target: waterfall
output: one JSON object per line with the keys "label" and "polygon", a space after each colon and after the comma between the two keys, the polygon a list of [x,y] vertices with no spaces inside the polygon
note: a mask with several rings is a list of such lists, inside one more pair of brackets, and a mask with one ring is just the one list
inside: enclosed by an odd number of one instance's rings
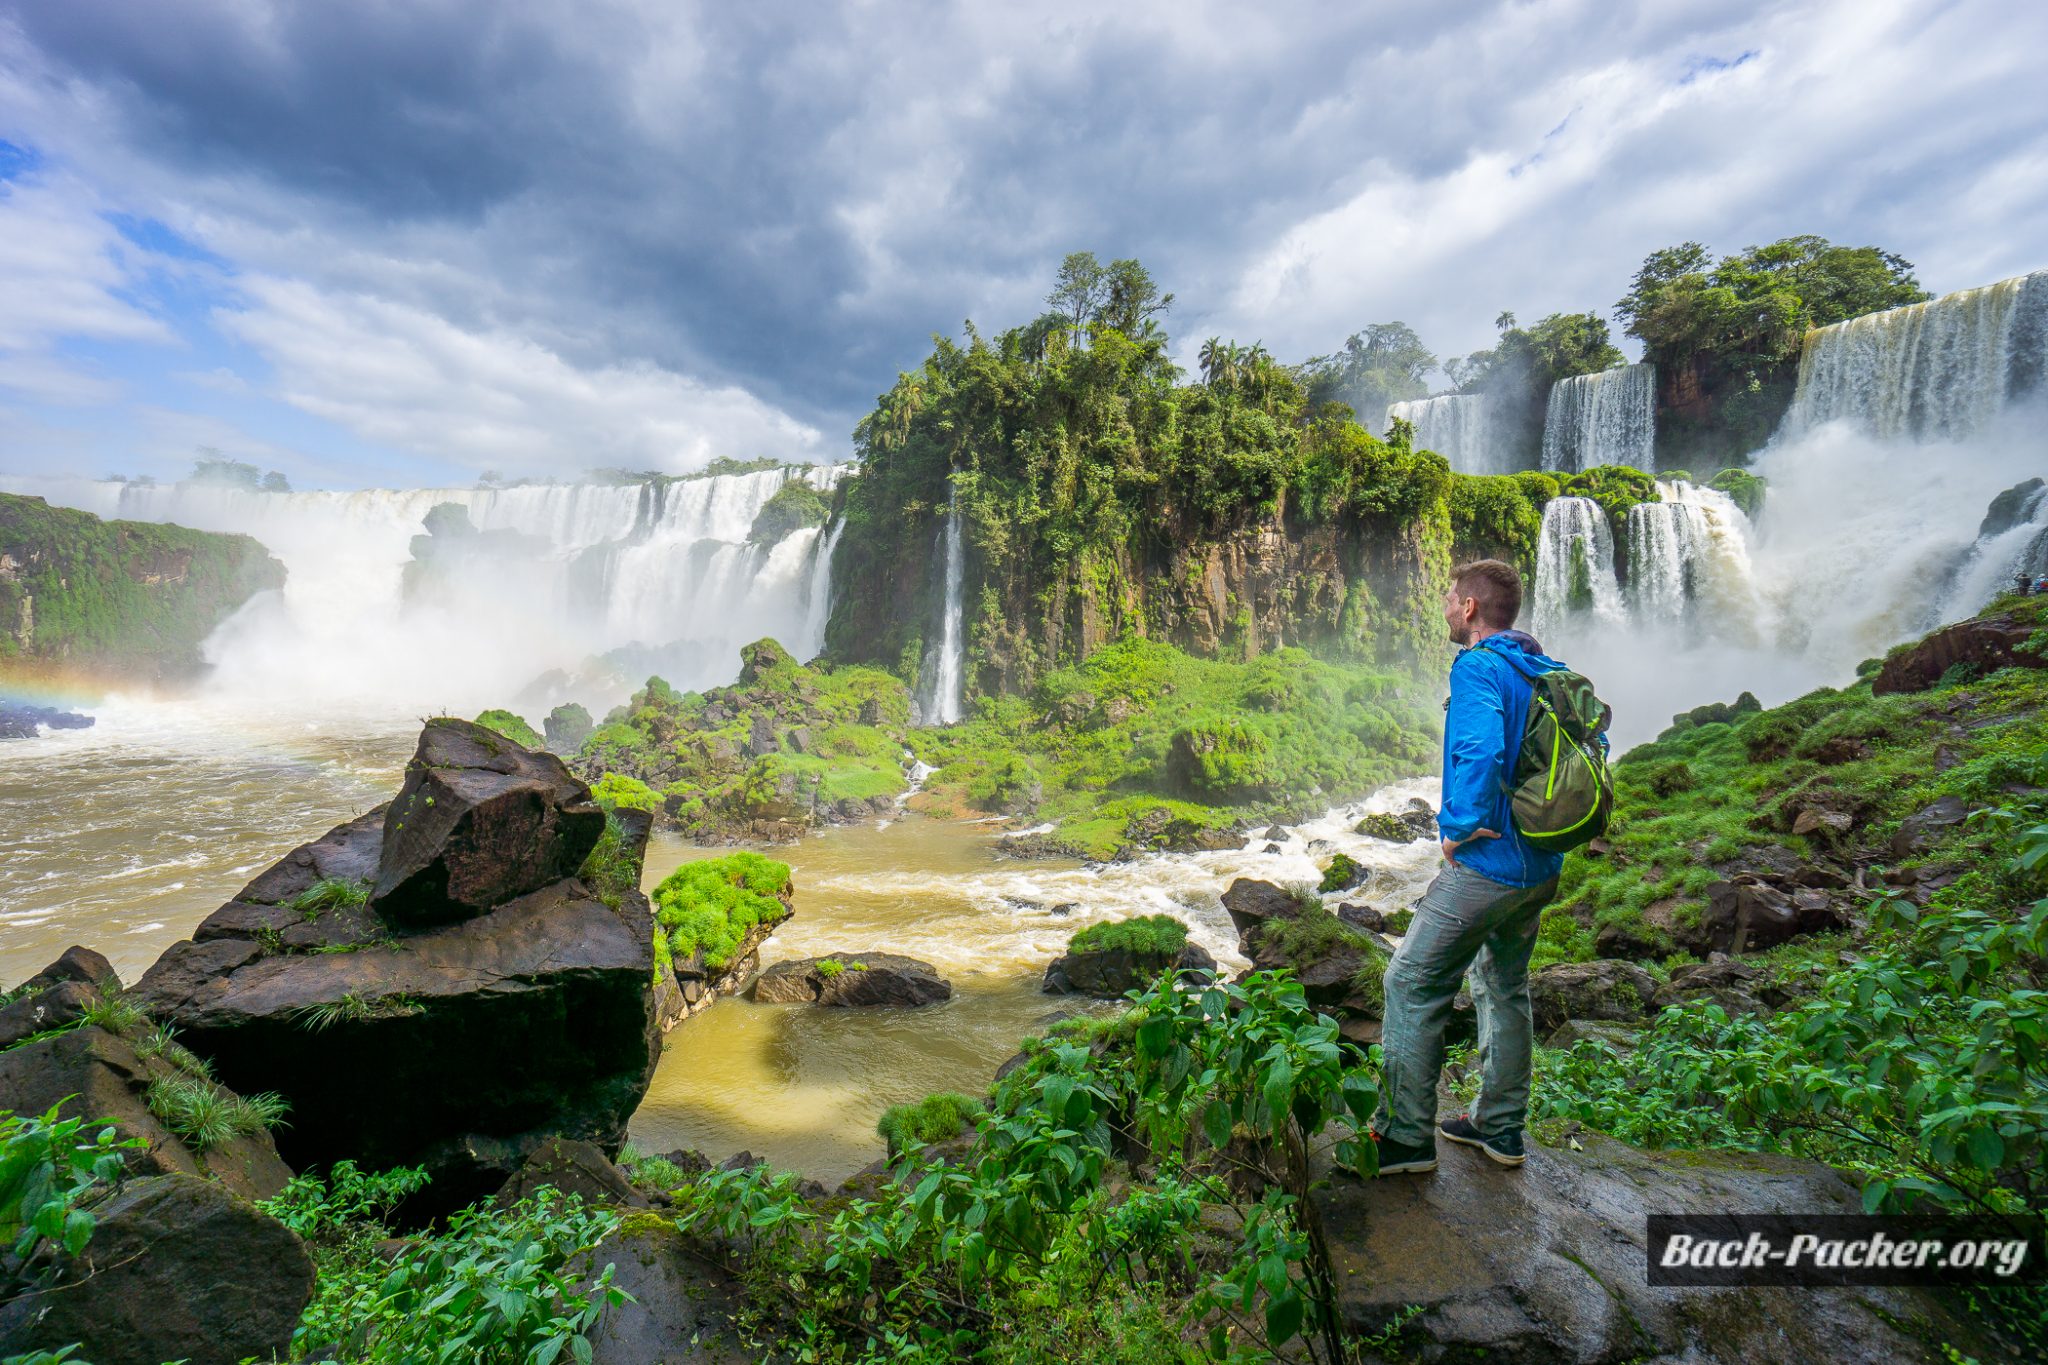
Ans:
{"label": "waterfall", "polygon": [[1545,470],[1570,473],[1605,465],[1627,465],[1647,472],[1654,470],[1655,368],[1650,363],[1638,363],[1592,374],[1569,377],[1554,384],[1546,408],[1541,464]]}
{"label": "waterfall", "polygon": [[1385,428],[1390,429],[1394,420],[1406,420],[1414,426],[1413,449],[1430,450],[1446,457],[1454,471],[1465,473],[1498,473],[1493,450],[1489,400],[1483,395],[1449,395],[1392,403],[1385,411]]}
{"label": "waterfall", "polygon": [[1604,511],[1593,500],[1580,497],[1559,497],[1546,504],[1539,543],[1532,613],[1535,633],[1547,645],[1551,636],[1573,629],[1587,616],[1600,624],[1620,625],[1624,618],[1615,571],[1613,536]]}
{"label": "waterfall", "polygon": [[1635,505],[1628,512],[1628,597],[1632,615],[1641,624],[1680,623],[1692,618],[1708,630],[1746,638],[1753,630],[1756,605],[1750,559],[1748,518],[1726,494],[1685,481],[1661,481],[1656,484],[1662,501]]}
{"label": "waterfall", "polygon": [[[816,651],[822,623],[811,604],[830,597],[822,528],[803,528],[766,547],[747,543],[757,513],[784,483],[797,477],[829,490],[846,468],[821,466],[630,483],[535,484],[498,489],[461,488],[273,493],[215,485],[40,481],[27,490],[101,515],[252,535],[286,564],[289,576],[281,601],[255,601],[209,641],[208,656],[217,666],[209,686],[257,701],[476,708],[504,703],[542,674],[554,669],[586,704],[615,697],[655,669],[679,688],[701,688],[731,681],[744,643],[769,635],[803,658]],[[490,552],[437,569],[433,592],[416,601],[404,596],[401,580],[428,511],[444,502],[461,505]]]}
{"label": "waterfall", "polygon": [[1833,420],[1848,419],[1879,439],[1960,439],[1979,433],[2010,401],[2040,389],[2048,355],[2048,269],[1925,302],[1871,314],[1808,332],[1802,351],[1795,396],[1786,420],[1787,431],[1800,432]]}
{"label": "waterfall", "polygon": [[831,612],[831,577],[833,556],[845,528],[844,521],[835,521],[827,527],[817,541],[803,599],[805,611],[804,652],[798,654],[799,658],[810,658],[823,649],[826,628]]}
{"label": "waterfall", "polygon": [[927,724],[952,724],[963,718],[964,651],[963,632],[963,578],[961,520],[956,491],[950,496],[944,535],[944,596],[941,635],[935,651],[928,651],[929,685],[923,707]]}

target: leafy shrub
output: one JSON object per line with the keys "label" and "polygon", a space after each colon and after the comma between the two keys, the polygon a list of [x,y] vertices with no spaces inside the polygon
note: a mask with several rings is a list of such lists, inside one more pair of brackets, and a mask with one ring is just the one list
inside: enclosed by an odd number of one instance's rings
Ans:
{"label": "leafy shrub", "polygon": [[[1164,975],[1128,1019],[1085,1022],[1027,1048],[1027,1060],[998,1083],[973,1152],[960,1163],[931,1163],[885,1196],[820,1207],[803,1199],[794,1176],[763,1167],[698,1174],[672,1193],[678,1226],[731,1244],[755,1303],[778,1312],[777,1335],[798,1359],[1044,1359],[1045,1327],[1064,1331],[1116,1284],[1132,1286],[1141,1318],[1154,1324],[1137,1359],[1189,1360],[1184,1341],[1205,1332],[1217,1357],[1225,1356],[1232,1322],[1258,1347],[1278,1353],[1306,1335],[1322,1359],[1343,1359],[1332,1271],[1300,1220],[1308,1172],[1285,1156],[1342,1123],[1336,1157],[1371,1174],[1377,1156],[1362,1134],[1379,1097],[1369,1071],[1346,1069],[1335,1022],[1309,1009],[1298,982],[1265,972],[1189,994]],[[1119,1130],[1141,1139],[1154,1164],[1142,1178],[1110,1180]],[[1209,1260],[1204,1207],[1223,1206],[1241,1233]],[[1102,1358],[1099,1340],[1066,1358]],[[1022,1335],[1031,1339],[1022,1357],[1003,1346]],[[1067,1267],[1086,1268],[1087,1281],[1063,1280]]]}
{"label": "leafy shrub", "polygon": [[55,1258],[78,1256],[91,1237],[94,1226],[91,1204],[122,1176],[126,1150],[147,1147],[144,1138],[119,1139],[115,1127],[105,1126],[92,1133],[93,1122],[82,1118],[58,1118],[61,1103],[38,1116],[0,1113],[0,1246],[6,1247],[20,1278],[34,1282],[55,1269]]}
{"label": "leafy shrub", "polygon": [[1184,923],[1171,915],[1156,914],[1094,924],[1079,931],[1068,942],[1068,952],[1081,954],[1118,951],[1144,956],[1166,957],[1178,955],[1187,944],[1188,930]]}
{"label": "leafy shrub", "polygon": [[610,1264],[592,1278],[578,1260],[618,1228],[618,1214],[584,1207],[579,1199],[545,1188],[507,1210],[480,1205],[451,1215],[444,1231],[409,1242],[385,1263],[370,1259],[324,1273],[292,1339],[295,1359],[343,1359],[363,1365],[411,1365],[426,1360],[483,1365],[551,1365],[566,1353],[578,1362],[591,1359],[589,1335],[607,1306],[624,1301],[623,1292],[613,1288]]}
{"label": "leafy shrub", "polygon": [[779,898],[790,886],[789,866],[750,852],[740,852],[722,857],[685,863],[658,885],[652,896],[657,924],[666,931],[671,953],[679,961],[701,952],[706,967],[715,972],[723,969],[747,934],[758,925],[776,922],[788,915],[788,908]]}
{"label": "leafy shrub", "polygon": [[382,1236],[393,1211],[408,1197],[430,1183],[425,1167],[400,1167],[377,1173],[363,1172],[353,1160],[343,1159],[332,1164],[325,1177],[309,1174],[295,1175],[277,1195],[258,1203],[261,1208],[307,1241],[329,1243],[343,1238],[354,1229],[367,1228]]}
{"label": "leafy shrub", "polygon": [[914,1104],[892,1106],[884,1112],[877,1124],[877,1132],[886,1142],[891,1156],[897,1155],[912,1143],[926,1145],[950,1139],[986,1112],[981,1101],[959,1093],[943,1092],[933,1094]]}
{"label": "leafy shrub", "polygon": [[476,717],[475,723],[493,731],[528,749],[540,750],[546,746],[544,740],[527,721],[513,712],[503,709],[491,709],[483,712]]}

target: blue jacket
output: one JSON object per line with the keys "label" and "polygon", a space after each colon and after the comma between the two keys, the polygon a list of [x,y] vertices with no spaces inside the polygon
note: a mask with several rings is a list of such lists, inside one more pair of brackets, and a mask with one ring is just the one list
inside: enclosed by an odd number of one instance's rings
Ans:
{"label": "blue jacket", "polygon": [[1445,839],[1464,840],[1481,827],[1501,835],[1460,844],[1454,860],[1491,880],[1519,888],[1539,885],[1560,873],[1564,855],[1534,849],[1514,830],[1505,770],[1510,740],[1519,743],[1534,690],[1527,678],[1566,667],[1541,653],[1540,644],[1522,631],[1506,631],[1460,651],[1452,663],[1445,725],[1440,832]]}

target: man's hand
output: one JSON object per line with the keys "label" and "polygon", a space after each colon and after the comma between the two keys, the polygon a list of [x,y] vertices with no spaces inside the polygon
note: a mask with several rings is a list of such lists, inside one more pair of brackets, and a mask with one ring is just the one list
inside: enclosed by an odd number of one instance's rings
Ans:
{"label": "man's hand", "polygon": [[1464,843],[1480,839],[1491,839],[1501,837],[1497,832],[1481,828],[1464,840],[1453,840],[1446,838],[1441,841],[1443,856],[1447,861],[1452,859],[1456,849]]}

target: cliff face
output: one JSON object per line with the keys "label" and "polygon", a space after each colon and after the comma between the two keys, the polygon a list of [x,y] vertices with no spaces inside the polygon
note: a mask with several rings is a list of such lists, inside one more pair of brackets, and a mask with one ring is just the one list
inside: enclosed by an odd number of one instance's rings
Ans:
{"label": "cliff face", "polygon": [[[1150,533],[1090,546],[1070,564],[1049,566],[1030,555],[992,564],[985,548],[991,538],[969,513],[964,528],[963,597],[969,693],[1023,692],[1048,670],[1077,663],[1117,640],[1134,636],[1164,641],[1201,658],[1244,659],[1287,646],[1404,671],[1437,668],[1445,662],[1438,598],[1448,582],[1451,534],[1441,502],[1411,519],[1353,517],[1305,525],[1278,510],[1251,510],[1223,527],[1205,530],[1170,515]],[[827,643],[835,657],[916,670],[938,637],[943,609],[943,503],[919,533],[895,535],[892,545],[845,538],[835,568],[835,608]]]}
{"label": "cliff face", "polygon": [[200,645],[213,629],[257,592],[284,586],[285,568],[250,537],[193,531],[182,527],[100,519],[80,511],[50,507],[40,498],[0,494],[0,666],[26,671],[61,669],[109,678],[175,681],[201,669]]}
{"label": "cliff face", "polygon": [[919,371],[904,374],[856,431],[862,470],[843,485],[827,653],[837,661],[881,664],[914,683],[934,667],[945,621],[947,519],[959,518],[961,631],[966,696],[1023,691],[1051,670],[1081,662],[1116,640],[1139,637],[1171,643],[1200,658],[1245,659],[1291,644],[1348,661],[1405,669],[1442,664],[1438,596],[1449,569],[1451,474],[1441,457],[1370,435],[1341,404],[1314,404],[1293,373],[1256,357],[1188,384],[1164,357],[1164,337],[1096,329],[1085,346],[1023,329],[961,347],[945,341]]}

